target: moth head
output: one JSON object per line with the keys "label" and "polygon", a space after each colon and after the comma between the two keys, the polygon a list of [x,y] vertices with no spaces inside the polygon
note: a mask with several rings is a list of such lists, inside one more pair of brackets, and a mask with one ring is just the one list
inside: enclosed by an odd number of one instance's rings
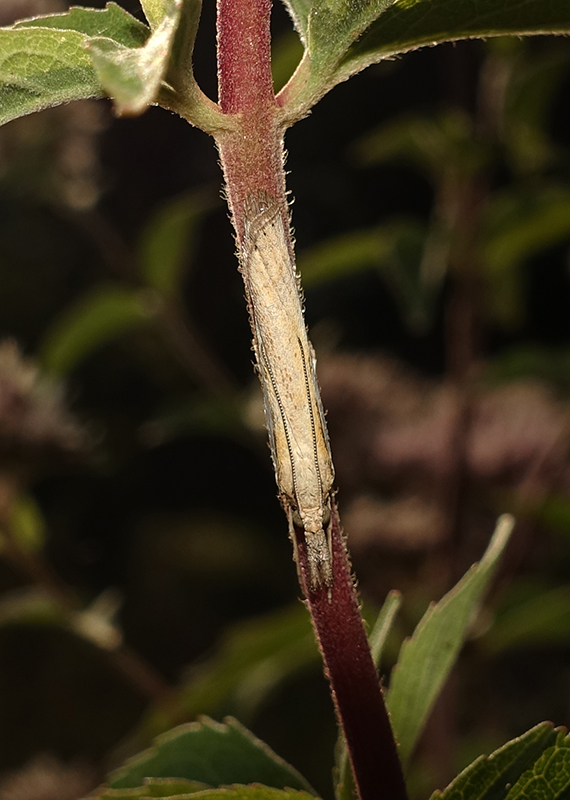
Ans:
{"label": "moth head", "polygon": [[302,512],[297,507],[293,506],[291,510],[293,523],[298,527],[302,528],[308,532],[316,533],[322,530],[329,523],[331,515],[329,504],[327,503],[318,508]]}

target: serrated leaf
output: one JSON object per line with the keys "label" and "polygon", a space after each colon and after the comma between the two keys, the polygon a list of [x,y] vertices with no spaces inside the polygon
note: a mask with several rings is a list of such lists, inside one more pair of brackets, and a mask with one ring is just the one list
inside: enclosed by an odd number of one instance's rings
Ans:
{"label": "serrated leaf", "polygon": [[133,116],[140,114],[157,99],[164,78],[168,68],[170,56],[181,14],[182,0],[165,0],[164,11],[161,21],[143,47],[127,47],[113,39],[102,37],[91,38],[87,45],[96,72],[102,86],[113,100],[117,114]]}
{"label": "serrated leaf", "polygon": [[471,2],[452,0],[396,0],[367,30],[348,50],[338,68],[338,76],[346,77],[379,60],[416,49],[421,46],[462,39],[509,35],[517,36],[539,34],[564,34],[570,32],[570,14],[566,0],[553,0],[547,4],[542,0],[503,0],[499,3],[494,0],[478,0]]}
{"label": "serrated leaf", "polygon": [[53,376],[61,377],[67,374],[96,349],[107,343],[113,339],[150,321],[156,312],[157,296],[147,291],[132,290],[114,286],[98,286],[88,294],[82,297],[69,309],[60,316],[48,331],[40,349],[38,358],[43,368]]}
{"label": "serrated leaf", "polygon": [[313,0],[309,14],[307,32],[307,43],[311,61],[311,74],[313,80],[318,81],[326,76],[363,32],[394,3],[394,0]]}
{"label": "serrated leaf", "polygon": [[[255,785],[235,785],[214,789],[208,789],[193,793],[181,795],[173,795],[181,800],[187,797],[191,800],[239,800],[308,800],[312,796],[302,791],[288,790],[279,790],[267,786]],[[158,795],[145,794],[145,787],[141,787],[132,793],[120,792],[116,794],[113,790],[109,790],[91,795],[86,800],[136,800],[151,800]]]}
{"label": "serrated leaf", "polygon": [[517,781],[524,771],[533,765],[545,750],[552,745],[556,737],[556,733],[551,723],[543,722],[521,736],[509,742],[489,756],[482,756],[462,771],[446,789],[433,794],[431,800],[504,800],[508,793],[511,785]]}
{"label": "serrated leaf", "polygon": [[423,46],[469,38],[510,35],[561,34],[570,32],[570,14],[565,0],[553,0],[547,4],[542,0],[501,0],[476,0],[472,2],[452,0],[379,0],[350,2],[346,0],[316,0],[309,5],[305,0],[286,0],[295,24],[306,46],[305,56],[298,70],[284,90],[282,96],[292,118],[296,119],[303,114],[334,86],[374,63]]}
{"label": "serrated leaf", "polygon": [[134,46],[144,43],[149,30],[113,3],[104,10],[74,9],[65,14],[54,15],[23,21],[10,28],[0,29],[0,124],[30,113],[73,100],[103,96],[104,92],[84,46],[91,35],[113,36],[117,41]]}
{"label": "serrated leaf", "polygon": [[148,286],[158,291],[166,297],[173,297],[178,293],[183,268],[194,246],[197,229],[205,213],[214,206],[215,200],[202,192],[191,192],[166,202],[153,216],[143,231],[138,245],[138,256],[143,279]]}
{"label": "serrated leaf", "polygon": [[135,752],[148,744],[153,737],[180,722],[204,714],[216,715],[231,709],[232,713],[248,719],[255,710],[280,683],[293,673],[319,663],[319,655],[306,608],[296,604],[291,607],[231,626],[222,639],[216,652],[207,660],[191,670],[186,681],[180,686],[172,703],[151,708],[128,744],[128,753]]}
{"label": "serrated leaf", "polygon": [[144,45],[150,34],[148,27],[142,23],[114,2],[109,2],[104,9],[97,9],[78,7],[71,7],[67,12],[49,15],[45,15],[19,21],[12,26],[13,29],[36,27],[63,30],[69,30],[84,34],[89,37],[105,37],[110,38],[128,47],[139,47]]}
{"label": "serrated leaf", "polygon": [[278,789],[289,788],[303,790],[313,794],[313,790],[298,772],[275,754],[271,749],[235,720],[228,717],[223,724],[203,717],[200,721],[186,724],[158,737],[153,747],[133,759],[110,776],[108,783],[109,788],[120,789],[141,786],[145,778],[183,778],[204,783],[210,786],[222,786],[236,783],[245,784],[256,782]]}
{"label": "serrated leaf", "polygon": [[181,779],[146,778],[142,786],[128,789],[112,789],[103,787],[89,800],[143,800],[143,798],[165,798],[183,795],[189,795],[210,788],[203,783]]}
{"label": "serrated leaf", "polygon": [[396,665],[393,670],[386,700],[395,737],[399,744],[399,752],[403,766],[407,765],[434,703],[450,672],[468,632],[469,626],[480,604],[511,533],[514,523],[513,518],[505,514],[499,521],[495,532],[481,562],[473,566],[455,587],[436,604],[430,607],[418,625],[411,638],[404,642]]}
{"label": "serrated leaf", "polygon": [[72,31],[61,31],[38,28],[16,30],[0,29],[0,124],[36,111],[73,100],[103,96],[102,87],[93,69],[90,58],[84,48],[86,36]]}
{"label": "serrated leaf", "polygon": [[559,731],[555,745],[546,750],[536,762],[533,767],[523,774],[511,789],[506,796],[506,800],[561,800],[570,796],[570,736],[564,731]]}

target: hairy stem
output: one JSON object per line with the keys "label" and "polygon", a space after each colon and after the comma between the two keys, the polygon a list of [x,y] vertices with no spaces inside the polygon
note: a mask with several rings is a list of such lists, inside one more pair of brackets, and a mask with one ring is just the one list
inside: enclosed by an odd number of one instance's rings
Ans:
{"label": "hairy stem", "polygon": [[334,477],[320,395],[316,381],[314,359],[304,324],[301,297],[296,280],[283,165],[283,116],[273,92],[270,63],[270,22],[271,0],[218,0],[218,71],[220,108],[238,123],[216,135],[246,290],[258,369],[264,390],[274,465],[282,502],[288,516],[300,578],[331,686],[337,716],[344,733],[360,800],[406,800],[406,791],[395,742],[363,624],[338,513],[331,491]]}

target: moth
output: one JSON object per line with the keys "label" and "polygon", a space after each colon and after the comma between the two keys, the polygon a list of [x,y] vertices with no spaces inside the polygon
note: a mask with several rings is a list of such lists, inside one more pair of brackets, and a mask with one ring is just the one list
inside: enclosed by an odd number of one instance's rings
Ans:
{"label": "moth", "polygon": [[298,280],[283,217],[277,205],[265,195],[248,198],[245,210],[245,233],[242,246],[241,262],[250,314],[258,372],[262,387],[270,447],[281,501],[287,513],[291,538],[295,547],[294,524],[303,527],[308,555],[310,585],[313,590],[324,584],[330,589],[333,579],[330,530],[331,506],[334,472],[325,419],[316,376],[316,359],[307,335]]}

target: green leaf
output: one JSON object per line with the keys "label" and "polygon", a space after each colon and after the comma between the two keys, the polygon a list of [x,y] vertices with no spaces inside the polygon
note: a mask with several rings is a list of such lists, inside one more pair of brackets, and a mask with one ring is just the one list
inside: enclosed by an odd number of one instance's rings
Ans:
{"label": "green leaf", "polygon": [[304,287],[308,289],[324,280],[347,276],[367,269],[376,268],[391,290],[408,325],[416,331],[425,329],[431,317],[439,281],[426,280],[422,267],[425,241],[425,226],[412,219],[395,219],[374,228],[349,233],[334,237],[299,255],[298,264]]}
{"label": "green leaf", "polygon": [[134,788],[142,785],[145,778],[183,778],[213,786],[257,782],[279,789],[288,788],[303,790],[315,794],[310,786],[296,770],[280,758],[267,746],[234,719],[227,717],[224,723],[217,723],[207,717],[198,721],[181,726],[159,737],[152,748],[136,757],[111,775],[108,783],[110,788]]}
{"label": "green leaf", "polygon": [[442,792],[436,791],[430,800],[502,800],[507,796],[510,786],[517,781],[524,771],[533,765],[546,749],[552,745],[556,737],[556,732],[550,723],[543,722],[521,736],[509,742],[489,756],[482,756],[470,765]]}
{"label": "green leaf", "polygon": [[514,520],[508,514],[500,518],[491,541],[480,563],[473,566],[455,587],[436,604],[430,607],[418,625],[411,638],[405,641],[401,649],[398,661],[392,673],[387,703],[395,736],[400,745],[399,752],[403,765],[407,766],[416,743],[435,701],[449,674],[468,632],[471,621],[479,609],[484,594],[493,576],[495,569],[513,528]]}
{"label": "green leaf", "polygon": [[570,736],[564,731],[559,731],[555,745],[546,750],[536,762],[533,767],[523,774],[511,789],[506,796],[506,800],[517,800],[521,797],[525,800],[561,800],[568,797],[570,793]]}
{"label": "green leaf", "polygon": [[346,0],[286,0],[291,16],[306,47],[305,55],[298,70],[284,90],[283,97],[292,119],[297,119],[333,87],[371,64],[423,46],[469,38],[510,35],[570,33],[570,16],[566,0],[553,0],[547,4],[542,0],[501,0],[476,0],[472,2],[449,0],[359,0],[352,2]]}
{"label": "green leaf", "polygon": [[121,7],[113,2],[109,2],[104,9],[95,9],[79,7],[72,7],[68,12],[35,17],[17,22],[11,27],[15,29],[36,27],[57,29],[61,31],[73,31],[84,34],[88,37],[103,37],[110,38],[127,47],[138,47],[143,46],[149,37],[149,29]]}
{"label": "green leaf", "polygon": [[40,508],[31,494],[20,494],[13,505],[9,522],[11,534],[18,542],[21,547],[25,550],[34,552],[39,551],[44,547],[46,532],[45,522]]}
{"label": "green leaf", "polygon": [[342,80],[371,64],[383,59],[428,45],[468,38],[511,35],[515,36],[539,34],[564,34],[570,32],[570,14],[565,0],[553,0],[547,4],[542,0],[503,0],[499,3],[494,0],[477,0],[471,3],[454,0],[398,0],[371,24],[365,33],[350,47],[337,67],[337,77]]}
{"label": "green leaf", "polygon": [[566,47],[555,47],[551,45],[546,52],[531,58],[524,50],[518,58],[511,58],[511,76],[506,88],[503,120],[501,132],[506,144],[506,153],[510,163],[517,172],[525,174],[542,171],[553,162],[557,154],[557,147],[551,139],[549,128],[550,114],[554,97],[568,68],[570,58]]}
{"label": "green leaf", "polygon": [[303,48],[298,36],[294,31],[287,31],[272,39],[271,63],[274,91],[278,92],[290,78],[301,59],[303,54]]}
{"label": "green leaf", "polygon": [[[66,627],[68,622],[67,615],[55,598],[45,590],[36,587],[27,587],[4,593],[0,599],[0,626],[11,625],[51,626]],[[2,546],[0,541],[0,551]]]}
{"label": "green leaf", "polygon": [[197,231],[205,213],[214,206],[215,200],[204,192],[200,191],[185,194],[167,202],[154,215],[143,231],[139,244],[138,253],[143,279],[148,286],[158,291],[165,297],[173,298],[178,295],[183,270],[190,254],[194,248]]}
{"label": "green leaf", "polygon": [[295,28],[305,46],[307,42],[307,32],[309,15],[312,5],[312,0],[283,0],[286,7],[293,21]]}
{"label": "green leaf", "polygon": [[0,124],[45,108],[78,99],[103,96],[101,85],[94,72],[89,56],[84,48],[86,37],[78,33],[31,28],[15,30],[0,29]]}
{"label": "green leaf", "polygon": [[140,0],[145,16],[148,21],[150,26],[153,31],[157,28],[168,14],[171,6],[170,0]]}
{"label": "green leaf", "polygon": [[[302,791],[286,790],[279,790],[267,786],[253,785],[248,786],[240,785],[202,790],[195,789],[191,792],[185,793],[178,793],[172,796],[185,797],[196,797],[196,800],[308,800],[311,796]],[[90,800],[150,800],[156,797],[167,797],[151,793],[156,789],[156,785],[152,783],[148,786],[140,787],[136,789],[119,791],[113,790],[101,790],[90,796]]]}
{"label": "green leaf", "polygon": [[393,590],[388,595],[380,611],[368,638],[373,660],[377,667],[380,667],[382,655],[386,641],[392,627],[395,618],[401,606],[402,602],[401,594],[397,591]]}
{"label": "green leaf", "polygon": [[566,241],[570,238],[570,192],[565,186],[547,185],[527,189],[520,186],[497,195],[491,202],[486,210],[483,231],[482,265],[491,289],[489,293],[494,315],[505,326],[512,326],[520,322],[522,304],[521,265],[534,255],[547,247]]}
{"label": "green leaf", "polygon": [[486,650],[494,654],[500,653],[514,648],[552,643],[567,644],[570,640],[570,588],[566,586],[545,590],[541,587],[526,597],[520,597],[520,589],[516,585],[512,592],[519,602],[510,602],[505,610],[498,610],[491,628],[480,641],[480,645]]}
{"label": "green leaf", "polygon": [[66,375],[95,350],[113,339],[150,321],[156,313],[158,296],[146,290],[137,291],[115,286],[99,286],[81,298],[69,309],[60,316],[48,331],[42,344],[38,358],[44,369],[52,375],[58,377]]}
{"label": "green leaf", "polygon": [[449,173],[470,175],[482,168],[486,154],[483,148],[474,141],[472,121],[469,116],[459,109],[451,109],[433,118],[413,114],[405,115],[383,125],[376,130],[362,137],[352,148],[356,160],[363,165],[377,164],[396,159],[407,161],[418,167],[435,183],[439,182],[445,174]]}
{"label": "green leaf", "polygon": [[503,383],[533,377],[545,382],[550,383],[564,394],[570,393],[570,349],[566,347],[549,347],[531,344],[527,344],[507,349],[490,360],[485,370],[487,379],[495,383]]}
{"label": "green leaf", "polygon": [[231,627],[224,636],[217,651],[212,657],[192,669],[186,682],[181,686],[170,704],[162,703],[149,711],[127,746],[129,753],[135,752],[148,744],[153,737],[180,722],[204,714],[214,715],[226,712],[228,708],[242,718],[249,718],[272,691],[293,673],[319,663],[319,656],[309,617],[305,608],[296,603],[294,606],[274,612],[257,619],[239,623]]}
{"label": "green leaf", "polygon": [[113,39],[102,37],[91,38],[87,45],[97,74],[102,86],[114,101],[116,114],[134,116],[142,113],[148,106],[156,101],[169,64],[169,60],[181,14],[182,0],[164,0],[164,12],[161,21],[143,47],[127,47]]}
{"label": "green leaf", "polygon": [[133,46],[144,42],[148,30],[115,4],[109,4],[105,10],[73,9],[68,13],[37,18],[16,24],[11,28],[0,29],[0,124],[30,113],[73,100],[103,96],[103,89],[84,46],[91,35],[113,36],[117,41]]}
{"label": "green leaf", "polygon": [[98,800],[141,800],[145,798],[154,798],[158,797],[165,798],[195,793],[210,788],[206,785],[200,782],[178,779],[146,778],[142,786],[128,789],[112,789],[105,787],[100,788],[92,798]]}

